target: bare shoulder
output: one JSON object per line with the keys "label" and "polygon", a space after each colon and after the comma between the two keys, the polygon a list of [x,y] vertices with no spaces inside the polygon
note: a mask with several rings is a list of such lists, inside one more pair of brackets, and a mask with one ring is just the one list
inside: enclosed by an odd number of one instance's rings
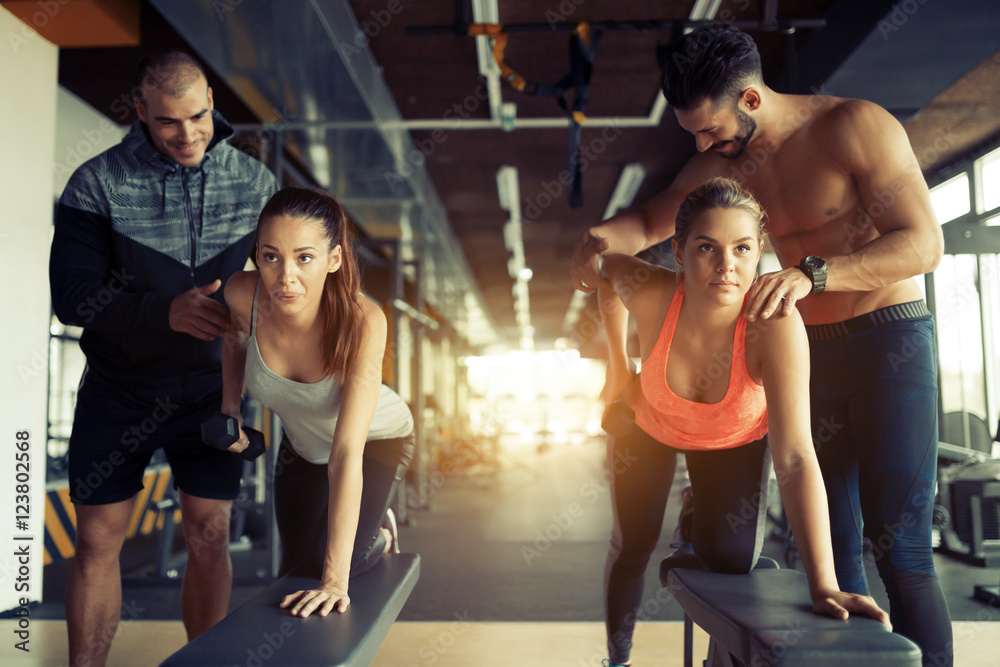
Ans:
{"label": "bare shoulder", "polygon": [[732,171],[732,162],[713,151],[707,151],[699,153],[695,153],[688,161],[677,175],[671,187],[675,188],[682,197],[712,178],[730,176]]}
{"label": "bare shoulder", "polygon": [[251,314],[253,298],[259,274],[258,270],[252,271],[241,271],[234,274],[227,281],[224,288],[224,295],[227,306],[240,322],[248,322]]}
{"label": "bare shoulder", "polygon": [[834,131],[848,129],[868,125],[877,125],[885,123],[898,124],[894,117],[880,105],[863,99],[841,98],[829,98],[828,107],[822,118],[827,128]]}
{"label": "bare shoulder", "polygon": [[816,125],[816,133],[826,149],[841,161],[846,161],[852,164],[868,161],[877,157],[878,151],[872,149],[902,140],[909,144],[905,132],[898,120],[882,107],[866,100],[854,99],[832,98],[834,100],[825,113],[821,114]]}
{"label": "bare shoulder", "polygon": [[676,273],[660,266],[644,262],[632,273],[630,286],[634,291],[634,295],[629,301],[632,305],[628,306],[630,310],[635,309],[633,316],[638,317],[649,313],[650,307],[664,300],[669,302],[677,288]]}
{"label": "bare shoulder", "polygon": [[[808,354],[808,345],[804,323],[797,308],[787,315],[782,315],[747,323],[746,338],[748,358],[756,359],[762,363],[779,358],[784,362],[796,362],[799,355],[804,351],[806,358]],[[807,363],[807,358],[800,361]]]}
{"label": "bare shoulder", "polygon": [[658,336],[670,304],[678,287],[678,281],[676,273],[660,266],[648,265],[648,278],[636,288],[635,297],[626,303],[629,310],[635,320],[644,359]]}
{"label": "bare shoulder", "polygon": [[362,294],[360,300],[362,315],[362,320],[364,324],[365,330],[373,339],[380,339],[384,341],[387,334],[387,319],[381,307],[370,298]]}
{"label": "bare shoulder", "polygon": [[802,318],[797,308],[793,308],[791,313],[764,319],[758,319],[747,324],[747,336],[751,337],[751,332],[756,332],[755,337],[762,341],[771,343],[786,340],[799,334],[805,335],[805,330]]}

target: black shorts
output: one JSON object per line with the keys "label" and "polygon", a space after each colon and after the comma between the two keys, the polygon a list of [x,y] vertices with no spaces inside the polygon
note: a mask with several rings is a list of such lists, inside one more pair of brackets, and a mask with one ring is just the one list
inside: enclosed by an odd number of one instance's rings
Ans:
{"label": "black shorts", "polygon": [[144,472],[155,451],[162,446],[172,470],[175,487],[190,495],[201,498],[230,500],[237,497],[244,459],[235,454],[210,447],[201,441],[200,424],[221,408],[221,387],[216,386],[203,391],[164,392],[162,396],[141,398],[109,389],[89,376],[78,396],[69,448],[69,482],[71,499],[75,504],[96,505],[116,503],[132,497],[142,489]]}

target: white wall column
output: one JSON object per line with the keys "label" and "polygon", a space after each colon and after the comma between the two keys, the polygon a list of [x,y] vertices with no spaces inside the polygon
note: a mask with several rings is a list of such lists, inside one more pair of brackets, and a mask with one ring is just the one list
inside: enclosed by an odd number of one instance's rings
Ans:
{"label": "white wall column", "polygon": [[[54,206],[53,189],[58,61],[58,48],[40,36],[9,11],[0,7],[0,176],[0,265],[3,277],[0,293],[0,610],[20,608],[22,599],[37,601],[41,599],[44,544],[44,501],[46,461],[46,419],[50,306],[48,264]],[[23,452],[17,447],[20,442],[30,443]]]}

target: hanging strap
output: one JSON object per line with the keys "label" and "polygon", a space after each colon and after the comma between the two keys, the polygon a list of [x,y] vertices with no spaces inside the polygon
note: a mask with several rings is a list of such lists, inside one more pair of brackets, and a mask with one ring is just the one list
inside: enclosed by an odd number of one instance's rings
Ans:
{"label": "hanging strap", "polygon": [[502,31],[502,24],[470,24],[468,30],[469,35],[476,36],[488,36],[491,40],[492,54],[501,72],[502,78],[518,91],[523,91],[526,85],[525,79],[504,62],[504,53],[509,36]]}
{"label": "hanging strap", "polygon": [[574,103],[572,110],[568,108],[563,97],[559,97],[560,106],[568,113],[570,119],[569,154],[571,180],[569,186],[569,204],[572,209],[583,205],[580,147],[582,136],[582,125],[586,120],[584,110],[589,100],[587,95],[593,70],[594,55],[601,35],[600,31],[592,31],[586,22],[578,23],[570,40],[571,84],[575,91]]}
{"label": "hanging strap", "polygon": [[[469,34],[475,36],[486,36],[491,39],[492,53],[504,80],[517,90],[529,95],[554,97],[569,119],[569,170],[571,177],[569,188],[569,203],[573,209],[583,204],[580,150],[583,125],[586,121],[585,108],[589,100],[587,95],[593,70],[594,57],[601,34],[601,30],[591,30],[588,22],[579,22],[569,39],[570,73],[553,84],[541,84],[528,82],[504,61],[504,54],[509,35],[503,32],[503,24],[470,24],[468,30]],[[572,88],[575,92],[572,108],[566,100],[565,93]]]}

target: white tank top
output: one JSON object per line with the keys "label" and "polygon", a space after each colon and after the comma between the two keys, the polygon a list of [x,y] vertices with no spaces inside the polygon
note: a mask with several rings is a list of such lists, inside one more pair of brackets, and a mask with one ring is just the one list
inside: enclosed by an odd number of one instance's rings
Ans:
{"label": "white tank top", "polygon": [[[273,372],[263,361],[256,339],[257,309],[261,283],[258,279],[253,300],[250,335],[248,341],[245,368],[245,377],[250,394],[280,417],[282,426],[292,446],[299,456],[314,464],[325,464],[329,461],[334,433],[341,403],[343,386],[331,375],[315,383],[302,383],[288,379]],[[403,399],[383,383],[376,409],[368,432],[367,441],[404,437],[414,433],[412,414]]]}

